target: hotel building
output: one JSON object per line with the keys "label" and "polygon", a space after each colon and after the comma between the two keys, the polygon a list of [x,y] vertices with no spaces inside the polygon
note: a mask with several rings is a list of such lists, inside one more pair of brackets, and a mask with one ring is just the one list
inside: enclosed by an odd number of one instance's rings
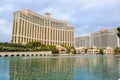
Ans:
{"label": "hotel building", "polygon": [[27,10],[23,10],[14,12],[13,25],[12,39],[12,43],[20,43],[25,44],[30,42],[39,41],[44,44],[47,45],[61,45],[63,44],[67,46],[72,46],[70,47],[74,46],[74,27],[69,24],[68,22],[54,19],[51,18],[50,13],[46,12],[44,16],[42,16],[38,14],[26,9]]}
{"label": "hotel building", "polygon": [[92,33],[90,37],[91,41],[91,47],[95,46],[99,48],[104,48],[108,47],[115,48],[119,46],[119,40],[116,33],[117,33],[116,29],[100,29],[102,30]]}
{"label": "hotel building", "polygon": [[114,49],[110,47],[107,47],[107,48],[103,50],[103,53],[106,55],[111,55],[115,54]]}
{"label": "hotel building", "polygon": [[119,37],[118,39],[116,32],[117,34],[117,32],[116,28],[112,29],[102,29],[96,32],[94,32],[89,36],[84,36],[76,37],[75,40],[75,46],[78,47],[93,48],[93,47],[102,48],[107,48],[108,47],[115,48],[120,46],[120,44]]}
{"label": "hotel building", "polygon": [[76,37],[75,40],[75,46],[78,47],[82,47],[89,48],[90,45],[89,36],[82,36],[80,37]]}

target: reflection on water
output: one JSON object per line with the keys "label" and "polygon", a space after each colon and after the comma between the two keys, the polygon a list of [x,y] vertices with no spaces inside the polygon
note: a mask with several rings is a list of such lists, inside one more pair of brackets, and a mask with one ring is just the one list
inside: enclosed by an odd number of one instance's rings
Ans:
{"label": "reflection on water", "polygon": [[[75,65],[75,80],[118,80],[120,77],[120,58],[118,59],[113,56],[106,57],[98,56],[95,57],[91,56],[92,57],[80,58],[79,59],[77,58],[75,62],[76,62]],[[79,76],[80,74],[80,78]]]}
{"label": "reflection on water", "polygon": [[[6,79],[9,80],[118,80],[120,77],[120,57],[110,56],[78,56],[76,57],[57,57],[39,58],[32,58],[34,59],[26,58],[27,59],[21,58],[14,58],[8,59],[8,61],[6,63],[6,65],[10,65],[10,69],[6,69],[9,71],[3,75],[10,75],[10,77]],[[1,68],[1,65],[5,63],[4,62],[2,62],[7,60],[2,59],[4,60],[0,62],[0,70],[4,70],[4,67]],[[0,79],[3,77],[1,76],[3,71],[0,71]],[[3,78],[2,80],[7,80]]]}
{"label": "reflection on water", "polygon": [[11,60],[10,65],[10,74],[11,72],[10,79],[13,80],[73,80],[74,72],[74,60],[73,58],[69,58],[69,60],[64,58],[63,59],[61,58],[40,58],[38,59],[23,59]]}
{"label": "reflection on water", "polygon": [[0,57],[0,80],[10,80],[9,73],[9,68],[10,70],[9,65],[9,58],[6,58]]}

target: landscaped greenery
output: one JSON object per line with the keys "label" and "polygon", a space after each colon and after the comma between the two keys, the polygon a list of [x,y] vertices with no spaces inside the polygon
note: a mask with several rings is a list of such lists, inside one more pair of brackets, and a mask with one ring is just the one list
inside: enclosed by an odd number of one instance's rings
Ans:
{"label": "landscaped greenery", "polygon": [[74,47],[69,47],[63,44],[63,45],[60,46],[64,46],[62,47],[66,48],[66,53],[68,53],[68,55],[71,51],[72,54],[76,54],[76,51]]}
{"label": "landscaped greenery", "polygon": [[20,44],[7,43],[0,43],[0,52],[15,52],[20,51],[18,52],[23,51],[27,51],[27,50],[24,45]]}
{"label": "landscaped greenery", "polygon": [[55,46],[45,45],[41,44],[43,43],[37,42],[31,42],[25,45],[20,44],[8,43],[0,43],[0,52],[23,52],[36,51],[51,51],[55,53],[58,53],[58,51],[57,51]]}
{"label": "landscaped greenery", "polygon": [[[60,51],[56,49],[56,46],[48,45],[44,45],[40,42],[32,42],[28,43],[25,45],[19,43],[19,44],[10,43],[4,42],[6,43],[0,43],[0,52],[26,52],[39,51],[52,51],[53,54],[58,54],[59,52]],[[75,54],[75,50],[74,47],[68,47],[64,45],[61,45],[66,48],[66,53],[71,53]]]}
{"label": "landscaped greenery", "polygon": [[104,54],[103,49],[100,49],[100,50],[99,54],[103,55]]}
{"label": "landscaped greenery", "polygon": [[[57,50],[56,47],[57,46],[47,45],[43,45],[42,43],[38,42],[31,42],[25,45],[21,44],[7,43],[8,42],[4,43],[0,43],[0,52],[26,52],[41,51],[52,51],[53,54],[58,54],[59,52],[58,48]],[[76,51],[74,47],[68,47],[64,45],[60,45],[63,46],[65,49],[66,47],[66,53],[71,54],[69,53],[76,54]],[[120,48],[118,47],[114,49],[115,53],[116,54],[120,54]],[[100,54],[103,54],[103,49],[100,49]],[[87,49],[85,51],[87,54]]]}
{"label": "landscaped greenery", "polygon": [[117,46],[114,50],[115,54],[120,54],[120,48],[118,47]]}

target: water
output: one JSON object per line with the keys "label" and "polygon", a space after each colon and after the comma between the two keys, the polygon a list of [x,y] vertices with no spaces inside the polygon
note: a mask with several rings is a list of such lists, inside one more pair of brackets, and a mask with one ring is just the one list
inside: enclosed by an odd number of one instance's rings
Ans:
{"label": "water", "polygon": [[63,56],[64,57],[0,57],[0,80],[119,80],[120,78],[120,56],[71,56],[67,57]]}

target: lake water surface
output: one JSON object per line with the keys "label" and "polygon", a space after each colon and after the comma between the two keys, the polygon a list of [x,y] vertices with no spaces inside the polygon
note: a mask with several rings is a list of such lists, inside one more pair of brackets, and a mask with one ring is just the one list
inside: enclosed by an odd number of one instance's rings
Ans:
{"label": "lake water surface", "polygon": [[91,56],[85,55],[87,56],[69,56],[49,57],[0,57],[0,80],[116,80],[120,79],[120,56]]}

